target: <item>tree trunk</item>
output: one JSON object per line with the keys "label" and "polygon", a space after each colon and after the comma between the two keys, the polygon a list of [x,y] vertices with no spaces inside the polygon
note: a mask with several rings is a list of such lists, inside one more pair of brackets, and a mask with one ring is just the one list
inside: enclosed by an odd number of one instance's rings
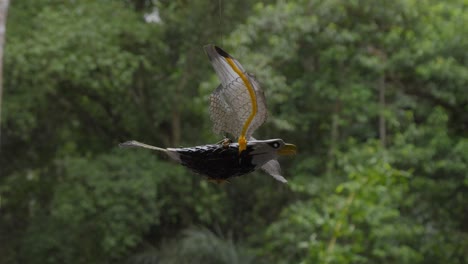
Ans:
{"label": "tree trunk", "polygon": [[385,92],[386,88],[385,79],[385,74],[383,74],[379,80],[378,86],[379,94],[379,136],[380,142],[382,147],[385,148],[386,144],[386,132],[385,111],[386,104],[385,99]]}
{"label": "tree trunk", "polygon": [[175,147],[179,147],[181,140],[181,115],[180,111],[179,106],[174,106],[175,109],[173,110],[172,115],[172,146]]}
{"label": "tree trunk", "polygon": [[337,145],[339,138],[339,123],[341,107],[341,101],[337,99],[335,102],[332,116],[331,125],[330,136],[330,140],[328,152],[328,156],[327,173],[331,173],[333,171],[335,162],[334,157],[335,159]]}
{"label": "tree trunk", "polygon": [[184,101],[183,94],[184,87],[187,85],[189,77],[189,73],[185,71],[182,75],[181,80],[175,89],[174,94],[175,97],[172,99],[174,100],[172,114],[171,122],[172,134],[172,146],[176,147],[180,145],[181,141],[181,132],[182,122],[181,118],[182,112],[182,105]]}
{"label": "tree trunk", "polygon": [[0,152],[1,150],[1,114],[2,104],[3,82],[3,52],[5,35],[6,27],[7,15],[9,3],[9,0],[0,0]]}

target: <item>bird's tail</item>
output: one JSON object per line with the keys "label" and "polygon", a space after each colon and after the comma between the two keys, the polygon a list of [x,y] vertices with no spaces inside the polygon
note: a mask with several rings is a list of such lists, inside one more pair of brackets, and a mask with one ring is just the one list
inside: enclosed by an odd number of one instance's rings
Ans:
{"label": "bird's tail", "polygon": [[119,147],[138,147],[150,149],[164,152],[168,152],[167,151],[166,149],[153,146],[146,144],[133,140],[131,141],[129,141],[122,143],[119,144]]}

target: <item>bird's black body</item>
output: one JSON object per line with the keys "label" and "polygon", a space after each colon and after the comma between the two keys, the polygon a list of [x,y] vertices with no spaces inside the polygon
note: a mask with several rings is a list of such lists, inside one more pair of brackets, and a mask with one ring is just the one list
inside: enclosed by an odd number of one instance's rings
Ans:
{"label": "bird's black body", "polygon": [[226,180],[232,177],[239,176],[249,173],[256,169],[256,165],[252,164],[252,155],[248,155],[252,151],[252,147],[249,147],[239,155],[238,144],[231,144],[227,146],[224,146],[220,144],[213,144],[186,148],[181,148],[171,149],[179,154],[180,163],[197,173],[208,176],[208,178],[215,180]]}

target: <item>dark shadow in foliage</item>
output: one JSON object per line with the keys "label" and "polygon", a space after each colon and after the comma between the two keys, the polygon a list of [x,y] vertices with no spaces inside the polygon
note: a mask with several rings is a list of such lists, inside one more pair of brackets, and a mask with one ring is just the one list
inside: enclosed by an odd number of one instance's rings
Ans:
{"label": "dark shadow in foliage", "polygon": [[221,235],[216,234],[212,231],[206,228],[192,228],[184,230],[181,234],[180,237],[162,245],[159,249],[151,248],[130,258],[128,262],[130,264],[189,264],[194,263],[217,264],[245,264],[254,263],[254,257],[249,254],[247,250],[233,241],[231,237],[226,238]]}

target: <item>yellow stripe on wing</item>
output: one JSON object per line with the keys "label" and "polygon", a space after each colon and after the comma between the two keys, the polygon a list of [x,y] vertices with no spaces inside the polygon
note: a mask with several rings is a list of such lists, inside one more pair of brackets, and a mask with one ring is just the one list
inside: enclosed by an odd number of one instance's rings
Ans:
{"label": "yellow stripe on wing", "polygon": [[245,135],[250,124],[254,118],[257,113],[257,102],[255,93],[254,89],[251,84],[246,75],[236,66],[234,62],[231,58],[227,58],[225,57],[226,60],[231,67],[240,77],[246,86],[249,93],[252,104],[252,111],[245,123],[244,123],[241,134],[238,140],[239,146],[239,153],[246,149],[247,144],[247,140],[245,137]]}

